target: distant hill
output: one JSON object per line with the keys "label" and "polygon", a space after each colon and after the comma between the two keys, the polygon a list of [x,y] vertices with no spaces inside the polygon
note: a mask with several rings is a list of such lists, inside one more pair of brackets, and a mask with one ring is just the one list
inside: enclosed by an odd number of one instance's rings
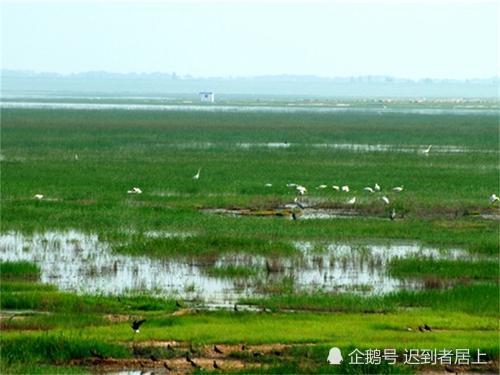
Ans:
{"label": "distant hill", "polygon": [[332,77],[277,75],[248,77],[204,77],[179,76],[174,73],[130,73],[126,74],[95,71],[64,75],[56,73],[41,73],[29,71],[3,70],[0,73],[2,95],[89,95],[93,94],[157,96],[178,94],[183,95],[195,95],[200,91],[213,91],[218,95],[269,96],[318,97],[340,97],[351,98],[374,97],[425,97],[434,98],[438,97],[457,98],[497,98],[500,80],[497,76],[490,79],[444,80],[431,79],[413,80],[382,76]]}

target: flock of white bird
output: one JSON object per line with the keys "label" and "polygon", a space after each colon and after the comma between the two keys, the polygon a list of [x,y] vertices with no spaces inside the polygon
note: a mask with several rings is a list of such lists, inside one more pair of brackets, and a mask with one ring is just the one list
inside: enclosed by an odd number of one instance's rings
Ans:
{"label": "flock of white bird", "polygon": [[[302,185],[294,183],[289,183],[285,185],[289,188],[295,188],[299,195],[304,195],[307,193],[307,188]],[[370,194],[381,192],[381,186],[376,182],[373,187],[369,186],[364,187],[363,191]],[[349,185],[332,185],[333,190],[347,193],[351,191]],[[143,190],[138,187],[131,187],[133,188],[127,191],[128,194],[142,194]],[[500,200],[500,199],[496,194],[492,194],[489,198],[489,203],[494,204]],[[393,192],[399,193],[404,190],[404,186],[397,186],[392,188]],[[200,180],[201,169],[200,167],[192,178],[194,180]],[[388,206],[390,203],[390,199],[385,195],[379,198]],[[354,196],[347,200],[346,204],[353,205],[356,203],[356,197]],[[33,198],[37,200],[41,200],[44,198],[44,194],[37,193]],[[320,190],[329,188],[327,184],[322,184],[316,187],[316,189]],[[430,144],[429,147],[421,152],[428,155],[432,147]],[[272,183],[266,183],[264,187],[272,187]],[[296,197],[294,202],[300,207],[300,203]],[[75,160],[79,160],[78,155],[75,155]]]}

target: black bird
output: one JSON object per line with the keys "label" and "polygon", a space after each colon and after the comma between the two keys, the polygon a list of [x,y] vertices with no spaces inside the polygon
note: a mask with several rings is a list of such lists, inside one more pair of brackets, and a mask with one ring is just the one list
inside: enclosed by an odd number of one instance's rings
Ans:
{"label": "black bird", "polygon": [[167,362],[165,362],[167,361],[163,362],[163,366],[167,371],[171,371],[173,370],[169,367]]}
{"label": "black bird", "polygon": [[190,355],[186,355],[185,359],[186,359],[187,362],[191,364],[192,367],[196,368],[200,367],[188,356]]}
{"label": "black bird", "polygon": [[273,350],[272,354],[276,355],[277,356],[281,356],[282,354],[282,352],[278,350]]}
{"label": "black bird", "polygon": [[233,310],[236,312],[238,312],[239,311],[237,305],[238,304],[234,304]]}
{"label": "black bird", "polygon": [[244,345],[242,345],[241,348],[242,351],[246,350],[246,346]]}
{"label": "black bird", "polygon": [[432,331],[431,327],[426,324],[425,323],[424,328],[426,331]]}
{"label": "black bird", "polygon": [[445,366],[445,371],[451,373],[457,374],[457,371],[451,367],[449,366]]}
{"label": "black bird", "polygon": [[141,320],[135,320],[133,321],[131,326],[135,333],[139,333],[139,329],[142,324],[147,320],[143,319]]}
{"label": "black bird", "polygon": [[418,328],[420,332],[425,332],[425,329],[421,326],[418,327]]}
{"label": "black bird", "polygon": [[169,344],[168,343],[167,348],[168,350],[173,351],[174,351],[174,348]]}
{"label": "black bird", "polygon": [[213,362],[213,368],[216,369],[220,369],[219,365],[217,364],[215,360]]}
{"label": "black bird", "polygon": [[396,213],[395,209],[392,209],[389,216],[390,220],[393,221],[396,219]]}
{"label": "black bird", "polygon": [[154,362],[158,361],[158,359],[155,355],[151,354],[149,358]]}
{"label": "black bird", "polygon": [[219,354],[223,354],[223,353],[215,344],[213,348],[214,352],[215,352]]}
{"label": "black bird", "polygon": [[260,352],[254,352],[253,355],[254,357],[258,357],[262,355],[262,353]]}
{"label": "black bird", "polygon": [[294,213],[296,212],[291,212],[293,213],[291,214],[292,216],[292,218],[295,222],[298,218],[296,214]]}
{"label": "black bird", "polygon": [[177,308],[181,308],[182,306],[177,300],[176,302],[176,306]]}
{"label": "black bird", "polygon": [[99,360],[103,360],[104,358],[104,356],[94,349],[91,349],[90,351],[91,355],[99,359]]}

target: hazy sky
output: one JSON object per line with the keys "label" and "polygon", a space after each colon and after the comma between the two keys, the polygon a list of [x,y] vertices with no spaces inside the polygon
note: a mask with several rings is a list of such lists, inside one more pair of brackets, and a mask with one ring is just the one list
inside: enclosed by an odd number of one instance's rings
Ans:
{"label": "hazy sky", "polygon": [[1,2],[1,68],[68,73],[95,70],[118,72],[173,72],[198,76],[246,76],[270,74],[308,74],[324,76],[383,75],[412,78],[457,78],[488,77],[499,75],[498,26],[499,9],[496,2],[425,1],[416,3],[401,2],[341,2],[288,3],[281,1],[271,5],[261,2],[241,4],[194,2],[112,2],[104,4],[93,2],[15,2]]}

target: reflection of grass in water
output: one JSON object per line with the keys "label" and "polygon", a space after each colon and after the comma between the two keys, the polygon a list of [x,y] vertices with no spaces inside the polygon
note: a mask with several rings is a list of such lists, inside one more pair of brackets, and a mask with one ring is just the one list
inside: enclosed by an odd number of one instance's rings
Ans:
{"label": "reflection of grass in water", "polygon": [[4,262],[0,262],[0,278],[4,280],[7,279],[38,279],[40,276],[40,267],[34,263],[26,261],[8,261]]}
{"label": "reflection of grass in water", "polygon": [[242,266],[228,265],[226,266],[220,266],[208,268],[206,271],[210,276],[216,277],[239,278],[247,278],[251,277],[256,276],[264,270],[255,267],[247,266]]}
{"label": "reflection of grass in water", "polygon": [[272,295],[285,293],[286,294],[293,293],[295,289],[295,280],[293,276],[286,276],[276,281],[264,280],[258,280],[255,286],[257,291],[263,293],[271,294]]}
{"label": "reflection of grass in water", "polygon": [[423,277],[458,278],[487,279],[498,279],[499,275],[499,271],[498,262],[490,260],[467,261],[427,258],[397,258],[390,261],[388,265],[388,271],[390,275],[398,277],[406,277],[410,276]]}

